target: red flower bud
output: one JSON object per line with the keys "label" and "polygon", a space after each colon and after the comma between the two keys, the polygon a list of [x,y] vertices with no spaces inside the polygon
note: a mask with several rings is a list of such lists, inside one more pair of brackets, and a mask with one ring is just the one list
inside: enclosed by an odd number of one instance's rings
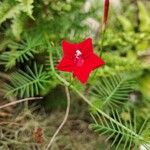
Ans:
{"label": "red flower bud", "polygon": [[109,6],[109,0],[104,0],[104,7],[103,20],[103,24],[106,25],[107,23],[108,18]]}

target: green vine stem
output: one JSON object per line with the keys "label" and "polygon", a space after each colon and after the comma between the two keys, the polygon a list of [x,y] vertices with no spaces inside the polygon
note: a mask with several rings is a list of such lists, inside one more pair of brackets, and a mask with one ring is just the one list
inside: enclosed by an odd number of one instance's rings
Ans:
{"label": "green vine stem", "polygon": [[102,24],[101,34],[101,38],[100,51],[99,56],[102,56],[103,48],[104,41],[106,29],[104,25],[104,28]]}
{"label": "green vine stem", "polygon": [[105,117],[114,123],[118,126],[125,130],[132,135],[138,138],[139,140],[144,141],[143,137],[139,135],[130,129],[125,126],[119,122],[112,118],[104,112],[91,103],[81,92],[80,94],[80,90],[79,92],[77,88],[72,85],[67,81],[59,75],[57,73],[55,70],[53,63],[52,52],[50,52],[50,63],[51,69],[55,76],[62,82],[67,86],[77,93],[88,105],[96,110],[103,116]]}

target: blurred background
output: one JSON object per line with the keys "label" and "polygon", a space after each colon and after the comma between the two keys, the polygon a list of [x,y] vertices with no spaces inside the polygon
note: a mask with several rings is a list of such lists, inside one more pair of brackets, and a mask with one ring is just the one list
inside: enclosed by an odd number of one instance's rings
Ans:
{"label": "blurred background", "polygon": [[[54,65],[58,63],[62,55],[61,40],[65,39],[72,42],[79,42],[92,36],[95,53],[99,54],[101,48],[103,50],[102,57],[105,61],[106,65],[95,73],[91,74],[88,84],[82,86],[76,79],[72,84],[91,100],[92,103],[106,112],[113,116],[110,111],[110,107],[118,110],[121,120],[126,121],[128,125],[129,120],[138,128],[150,114],[150,0],[110,0],[110,5],[108,21],[105,32],[102,37],[101,31],[103,14],[103,0],[0,0],[0,106],[17,100],[36,96],[38,97],[42,96],[43,99],[30,102],[26,102],[0,109],[0,150],[44,150],[50,139],[62,121],[65,114],[66,106],[66,95],[63,84],[56,78],[50,67],[49,56],[50,51],[53,53]],[[117,145],[111,143],[113,136],[110,140],[106,141],[107,135],[101,135],[94,132],[89,126],[94,122],[90,114],[95,114],[95,110],[86,105],[78,95],[70,90],[71,98],[71,106],[68,120],[63,128],[56,138],[52,146],[51,150],[115,150]],[[142,134],[147,141],[150,141],[149,123],[143,129]],[[142,143],[135,148],[134,141],[132,141],[128,149],[133,150],[142,150]],[[117,96],[121,93],[115,95],[113,93],[124,90],[121,99],[121,103],[118,108]],[[106,93],[103,97],[92,88],[95,87],[102,93],[106,88]],[[60,73],[66,80],[70,80],[70,76],[66,73]],[[104,106],[106,98],[113,95],[114,96],[108,103]],[[125,141],[121,141],[118,149],[123,150]],[[133,109],[137,117],[137,125],[133,120],[133,113]],[[117,88],[114,92],[112,87],[114,84]],[[100,81],[101,89],[97,88]],[[134,85],[129,81],[134,80]],[[110,79],[111,83],[106,84]]]}

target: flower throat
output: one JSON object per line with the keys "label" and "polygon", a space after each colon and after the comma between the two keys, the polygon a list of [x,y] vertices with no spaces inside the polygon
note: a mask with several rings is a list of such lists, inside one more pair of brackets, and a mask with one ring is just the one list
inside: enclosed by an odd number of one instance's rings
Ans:
{"label": "flower throat", "polygon": [[74,62],[77,67],[79,67],[83,66],[84,62],[83,56],[81,51],[80,50],[76,50],[75,55]]}

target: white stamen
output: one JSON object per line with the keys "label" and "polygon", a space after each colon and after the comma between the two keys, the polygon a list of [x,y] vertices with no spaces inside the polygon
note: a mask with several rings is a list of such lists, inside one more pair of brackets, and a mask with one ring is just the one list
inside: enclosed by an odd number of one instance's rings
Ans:
{"label": "white stamen", "polygon": [[76,50],[76,54],[74,55],[78,58],[81,54],[82,55],[81,51],[80,50]]}

